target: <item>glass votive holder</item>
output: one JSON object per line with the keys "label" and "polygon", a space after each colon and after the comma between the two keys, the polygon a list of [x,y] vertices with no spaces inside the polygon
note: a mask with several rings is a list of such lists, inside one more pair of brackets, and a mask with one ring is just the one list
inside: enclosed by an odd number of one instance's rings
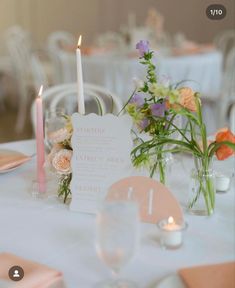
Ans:
{"label": "glass votive holder", "polygon": [[157,225],[160,231],[160,245],[165,249],[178,249],[183,243],[183,231],[187,229],[187,223],[182,221],[180,222],[175,222],[174,218],[172,217],[167,218],[169,219],[163,219],[158,222]]}
{"label": "glass votive holder", "polygon": [[45,198],[46,196],[46,187],[47,189],[46,183],[43,183],[43,185],[38,181],[34,179],[31,184],[30,189],[30,193],[33,198]]}
{"label": "glass votive holder", "polygon": [[57,197],[57,191],[58,187],[57,178],[53,179],[46,178],[44,183],[40,183],[37,179],[33,179],[29,188],[29,193],[31,194],[32,198],[44,199],[45,198],[53,198]]}
{"label": "glass votive holder", "polygon": [[226,192],[230,189],[230,185],[231,179],[230,175],[226,174],[218,173],[218,171],[215,175],[216,192],[217,192],[221,193]]}

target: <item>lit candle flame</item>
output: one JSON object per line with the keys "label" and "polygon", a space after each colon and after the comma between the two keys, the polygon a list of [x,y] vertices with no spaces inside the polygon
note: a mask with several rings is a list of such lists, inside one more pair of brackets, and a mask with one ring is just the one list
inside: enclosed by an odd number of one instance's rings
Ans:
{"label": "lit candle flame", "polygon": [[82,39],[82,35],[80,35],[78,40],[77,47],[80,48]]}
{"label": "lit candle flame", "polygon": [[168,219],[168,224],[174,224],[175,222],[173,217],[171,215]]}
{"label": "lit candle flame", "polygon": [[43,86],[44,85],[41,85],[39,90],[38,97],[41,97],[42,96]]}

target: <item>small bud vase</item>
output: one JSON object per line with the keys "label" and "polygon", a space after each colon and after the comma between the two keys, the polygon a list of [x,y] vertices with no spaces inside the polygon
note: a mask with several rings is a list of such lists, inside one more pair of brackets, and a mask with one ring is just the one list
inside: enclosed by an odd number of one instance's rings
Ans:
{"label": "small bud vase", "polygon": [[211,216],[214,212],[215,204],[215,180],[214,173],[212,167],[212,158],[204,157],[206,158],[194,157],[194,161],[195,167],[191,173],[191,178],[189,190],[188,209],[189,213],[197,215]]}
{"label": "small bud vase", "polygon": [[155,163],[152,166],[150,170],[151,171],[150,176],[151,177],[163,184],[167,186],[168,186],[169,182],[169,176],[171,168],[171,166],[173,162],[173,157],[171,153],[160,153],[156,155]]}

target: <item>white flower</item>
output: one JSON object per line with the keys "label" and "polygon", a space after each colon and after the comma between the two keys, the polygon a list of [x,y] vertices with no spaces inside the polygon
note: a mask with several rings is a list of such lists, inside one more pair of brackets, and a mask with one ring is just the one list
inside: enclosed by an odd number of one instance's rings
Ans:
{"label": "white flower", "polygon": [[63,128],[59,129],[59,130],[48,133],[48,137],[49,141],[51,141],[53,143],[59,143],[64,141],[69,138],[70,135],[69,134],[67,129],[66,128]]}
{"label": "white flower", "polygon": [[135,77],[134,76],[133,81],[134,85],[136,89],[137,90],[138,90],[144,87],[144,81]]}
{"label": "white flower", "polygon": [[60,150],[54,154],[54,156],[52,160],[52,165],[59,174],[67,174],[71,173],[71,163],[72,151],[67,149],[62,149]]}

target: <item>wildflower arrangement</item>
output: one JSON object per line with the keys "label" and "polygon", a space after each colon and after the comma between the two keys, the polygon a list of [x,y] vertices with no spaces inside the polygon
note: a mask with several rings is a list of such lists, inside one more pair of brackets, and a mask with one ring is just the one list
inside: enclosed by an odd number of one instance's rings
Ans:
{"label": "wildflower arrangement", "polygon": [[[214,187],[210,177],[206,176],[210,167],[213,155],[215,154],[218,160],[223,160],[234,154],[235,148],[235,135],[226,128],[219,131],[216,135],[215,140],[208,143],[206,126],[203,120],[202,113],[202,107],[199,93],[194,91],[189,87],[183,87],[170,85],[168,78],[158,78],[153,60],[154,53],[150,50],[148,41],[141,40],[136,46],[139,51],[139,55],[140,63],[146,66],[146,77],[144,81],[140,81],[140,85],[131,97],[125,106],[126,111],[131,116],[139,134],[146,133],[150,139],[145,141],[136,133],[139,142],[133,150],[131,154],[134,166],[139,166],[148,164],[150,168],[150,177],[158,170],[160,174],[160,182],[165,183],[164,167],[161,161],[165,152],[179,152],[181,151],[191,153],[198,161],[196,167],[197,179],[200,183],[195,197],[189,205],[193,206],[200,194],[203,194],[206,203],[208,214],[212,214],[214,207]],[[175,119],[180,116],[185,119],[186,123],[184,126],[175,124]]]}
{"label": "wildflower arrangement", "polygon": [[[137,82],[139,85],[123,108],[132,117],[134,125],[137,129],[136,138],[136,144],[131,153],[134,166],[148,165],[151,178],[157,170],[159,171],[160,181],[165,184],[165,164],[163,160],[165,153],[172,152],[187,152],[192,154],[195,159],[195,178],[199,184],[195,196],[189,204],[189,207],[194,205],[200,195],[203,195],[206,204],[208,215],[213,213],[215,201],[213,180],[212,182],[208,172],[210,169],[213,156],[215,154],[218,160],[223,160],[235,154],[235,136],[229,129],[225,128],[218,131],[214,140],[208,143],[206,127],[202,115],[202,107],[199,93],[194,91],[188,87],[173,86],[167,77],[158,77],[156,73],[156,68],[153,62],[154,53],[150,50],[148,41],[141,40],[136,46],[139,51],[140,61],[146,68],[146,78],[142,81]],[[48,135],[49,140],[52,144],[52,148],[47,158],[47,164],[51,170],[57,174],[59,178],[59,184],[58,195],[62,197],[65,204],[71,193],[70,188],[70,184],[72,177],[71,164],[71,160],[73,153],[71,143],[71,139],[73,130],[70,116],[63,115],[66,120],[66,126]],[[186,119],[185,125],[177,123],[178,117]],[[143,140],[140,134],[148,134],[148,140]]]}

